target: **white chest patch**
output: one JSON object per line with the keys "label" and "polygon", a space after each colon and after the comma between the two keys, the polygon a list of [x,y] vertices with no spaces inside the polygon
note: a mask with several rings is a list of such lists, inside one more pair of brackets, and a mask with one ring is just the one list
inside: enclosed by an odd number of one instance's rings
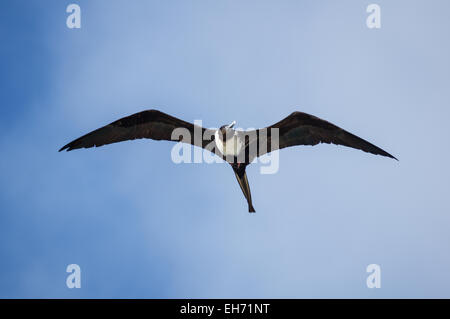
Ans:
{"label": "white chest patch", "polygon": [[215,142],[219,151],[224,155],[227,156],[238,156],[243,148],[244,144],[243,140],[239,138],[239,136],[236,131],[234,135],[231,139],[229,139],[224,143],[219,137],[219,133],[217,130],[215,133]]}

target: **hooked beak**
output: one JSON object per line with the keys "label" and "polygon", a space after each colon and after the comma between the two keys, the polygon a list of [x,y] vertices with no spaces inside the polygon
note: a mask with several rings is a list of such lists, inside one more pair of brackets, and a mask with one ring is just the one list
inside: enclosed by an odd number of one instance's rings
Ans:
{"label": "hooked beak", "polygon": [[228,125],[227,124],[227,129],[232,128],[236,123],[236,121],[233,121],[233,122]]}

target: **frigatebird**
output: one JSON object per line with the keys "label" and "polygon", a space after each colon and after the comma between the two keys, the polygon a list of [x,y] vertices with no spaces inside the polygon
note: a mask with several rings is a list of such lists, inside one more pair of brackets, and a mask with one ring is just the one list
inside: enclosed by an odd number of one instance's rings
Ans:
{"label": "frigatebird", "polygon": [[[65,150],[70,151],[75,149],[97,147],[109,144],[130,140],[146,138],[156,140],[177,141],[194,145],[210,151],[227,161],[231,166],[248,204],[248,212],[255,212],[252,202],[251,194],[245,168],[257,157],[272,151],[298,145],[315,145],[322,143],[341,145],[361,150],[372,154],[385,156],[397,160],[396,158],[382,149],[355,135],[329,122],[312,115],[301,112],[294,112],[282,120],[266,128],[243,132],[233,129],[235,122],[221,126],[218,130],[204,128],[182,120],[157,110],[146,110],[120,119],[87,134],[63,146],[59,151]],[[188,136],[174,138],[173,133],[178,127],[188,131]],[[199,131],[204,137],[209,135],[210,139],[195,139],[195,133]],[[274,129],[278,133],[273,135]]]}

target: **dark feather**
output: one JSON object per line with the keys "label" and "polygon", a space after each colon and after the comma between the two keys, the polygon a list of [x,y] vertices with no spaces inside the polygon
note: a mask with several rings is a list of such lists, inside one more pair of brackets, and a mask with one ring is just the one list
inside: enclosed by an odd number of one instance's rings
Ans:
{"label": "dark feather", "polygon": [[244,165],[242,170],[236,169],[234,166],[233,168],[236,178],[245,197],[247,201],[248,205],[248,209],[249,213],[254,213],[255,211],[254,206],[253,208],[251,193],[246,173],[245,171],[245,167]]}
{"label": "dark feather", "polygon": [[[190,140],[182,141],[194,145],[194,125],[164,113],[157,110],[147,110],[120,119],[105,126],[91,132],[73,141],[62,147],[59,151],[65,150],[70,151],[75,149],[84,148],[99,147],[103,145],[115,143],[130,140],[145,138],[157,140],[167,140],[171,141],[172,132],[177,128],[184,128],[188,130],[191,136]],[[197,146],[204,148],[212,141],[204,141],[201,137]],[[207,129],[198,127],[199,132],[201,129],[202,137],[206,130]],[[213,135],[213,131],[208,130]]]}
{"label": "dark feather", "polygon": [[[329,122],[309,114],[301,112],[295,112],[284,119],[277,123],[266,128],[267,132],[267,151],[259,150],[258,144],[258,157],[270,151],[273,144],[273,150],[280,149],[287,147],[299,145],[316,145],[320,143],[324,143],[342,145],[378,155],[389,157],[397,160],[395,157],[380,148],[361,138]],[[279,128],[279,146],[273,143],[270,128]],[[257,130],[258,141],[261,134],[261,130]],[[254,144],[255,140],[250,142]]]}

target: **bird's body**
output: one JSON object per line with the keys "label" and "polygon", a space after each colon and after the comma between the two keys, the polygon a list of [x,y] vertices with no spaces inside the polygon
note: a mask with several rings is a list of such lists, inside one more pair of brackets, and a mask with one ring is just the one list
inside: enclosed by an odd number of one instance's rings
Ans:
{"label": "bird's body", "polygon": [[222,138],[219,129],[215,133],[215,143],[219,152],[225,156],[232,156],[237,158],[242,152],[245,147],[245,140],[243,139],[241,134],[237,131],[232,130],[232,136],[224,141]]}
{"label": "bird's body", "polygon": [[[156,110],[146,110],[118,120],[85,135],[71,142],[60,149],[70,151],[74,149],[95,147],[118,142],[142,138],[148,138],[156,140],[166,140],[187,143],[209,150],[225,160],[231,165],[243,193],[248,203],[249,212],[254,212],[249,184],[246,173],[246,167],[257,157],[269,152],[287,147],[298,145],[315,145],[320,143],[337,144],[396,159],[395,157],[374,145],[346,131],[331,123],[306,113],[295,112],[284,119],[266,128],[244,132],[233,130],[234,122],[217,130],[212,130],[197,126]],[[187,131],[191,135],[186,139],[174,138],[174,131],[180,128]],[[212,136],[212,140],[198,140],[194,138],[196,131],[200,131],[203,136]]]}

